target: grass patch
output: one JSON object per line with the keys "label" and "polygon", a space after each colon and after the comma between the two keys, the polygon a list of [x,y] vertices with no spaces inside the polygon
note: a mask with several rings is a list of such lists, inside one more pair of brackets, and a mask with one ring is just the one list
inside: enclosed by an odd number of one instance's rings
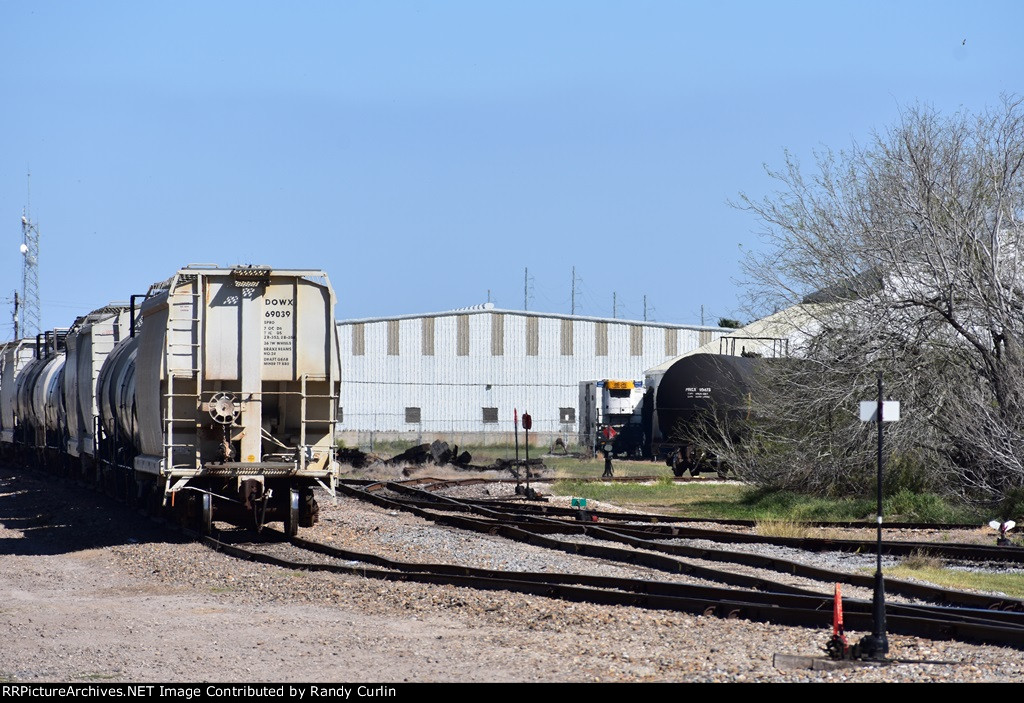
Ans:
{"label": "grass patch", "polygon": [[895,578],[911,578],[926,581],[942,587],[963,590],[976,590],[1005,593],[1009,597],[1024,598],[1024,574],[1016,573],[979,573],[932,566],[925,566],[914,568],[902,564],[898,566],[885,569],[885,576]]}
{"label": "grass patch", "polygon": [[656,510],[667,514],[700,517],[732,517],[731,513],[735,511],[739,499],[747,489],[739,484],[690,483],[677,485],[668,477],[647,485],[623,483],[619,484],[586,483],[568,480],[555,482],[552,486],[552,492],[558,495],[577,496],[610,503],[637,510]]}
{"label": "grass patch", "polygon": [[940,569],[945,565],[941,558],[931,554],[924,550],[915,550],[912,554],[901,560],[899,566],[913,570]]}
{"label": "grass patch", "polygon": [[[786,491],[751,490],[741,501],[757,518],[770,519],[785,519],[807,521],[845,521],[872,520],[876,514],[876,501],[872,498],[827,498],[808,496]],[[883,499],[883,514],[887,522],[904,521],[946,523],[982,523],[984,517],[975,510],[951,504],[937,495],[901,490]]]}
{"label": "grass patch", "polygon": [[[557,495],[577,496],[615,504],[632,509],[689,517],[753,520],[765,524],[768,530],[770,523],[812,521],[873,521],[875,513],[875,500],[866,498],[822,498],[781,491],[764,491],[733,483],[674,483],[670,476],[664,476],[651,485],[586,483],[569,480],[553,483],[552,490]],[[937,496],[899,491],[884,502],[883,508],[887,521],[913,521],[947,523],[983,523],[983,516],[971,510],[950,505]]]}
{"label": "grass patch", "polygon": [[[543,460],[546,466],[553,470],[556,477],[565,479],[584,478],[600,478],[604,471],[604,462],[603,457],[584,459],[568,456],[544,456]],[[613,460],[613,472],[616,477],[627,476],[657,476],[671,482],[672,477],[670,469],[663,464],[643,461]],[[535,456],[531,451],[531,457]]]}
{"label": "grass patch", "polygon": [[875,504],[872,500],[849,498],[832,499],[798,494],[787,491],[770,491],[751,489],[741,499],[742,504],[748,511],[753,519],[764,520],[823,521],[843,521],[864,519],[875,512]]}
{"label": "grass patch", "polygon": [[883,508],[889,521],[913,521],[963,523],[975,522],[979,524],[986,522],[981,513],[966,507],[950,504],[941,497],[931,493],[917,492],[906,489],[901,489],[883,499]]}
{"label": "grass patch", "polygon": [[803,539],[818,535],[813,534],[811,529],[802,523],[790,520],[768,519],[770,520],[759,520],[755,526],[755,530],[756,534],[766,537],[779,537]]}

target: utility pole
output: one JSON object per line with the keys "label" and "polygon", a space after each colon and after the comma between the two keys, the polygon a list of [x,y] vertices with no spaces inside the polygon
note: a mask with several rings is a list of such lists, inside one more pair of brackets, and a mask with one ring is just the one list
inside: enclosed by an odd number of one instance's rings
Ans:
{"label": "utility pole", "polygon": [[524,267],[524,311],[528,310],[528,268]]}
{"label": "utility pole", "polygon": [[613,319],[617,318],[617,292],[613,292]]}
{"label": "utility pole", "polygon": [[576,279],[575,268],[573,265],[572,270],[571,293],[571,314],[575,316],[576,308],[575,302],[576,290]]}
{"label": "utility pole", "polygon": [[646,323],[647,319],[647,297],[645,294],[643,297],[643,319]]}

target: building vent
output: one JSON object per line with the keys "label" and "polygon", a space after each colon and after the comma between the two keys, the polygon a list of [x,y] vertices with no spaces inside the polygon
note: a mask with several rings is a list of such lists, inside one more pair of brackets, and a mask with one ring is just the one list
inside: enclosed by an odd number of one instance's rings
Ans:
{"label": "building vent", "polygon": [[672,358],[678,354],[678,329],[665,329],[665,355]]}
{"label": "building vent", "polygon": [[457,317],[457,354],[460,356],[468,356],[470,352],[470,327],[468,315],[461,315]]}
{"label": "building vent", "polygon": [[644,327],[637,325],[630,325],[630,352],[631,356],[643,356],[643,337]]}
{"label": "building vent", "polygon": [[485,424],[498,424],[498,409],[495,407],[482,407],[482,422]]}
{"label": "building vent", "polygon": [[353,356],[361,356],[365,355],[365,325],[362,323],[352,324],[352,352]]}
{"label": "building vent", "polygon": [[434,356],[435,317],[426,317],[422,319],[421,332],[421,347],[422,355],[427,356]]}
{"label": "building vent", "polygon": [[491,316],[491,354],[494,356],[502,356],[504,353],[504,325],[505,315],[498,313],[493,313]]}
{"label": "building vent", "polygon": [[608,356],[608,323],[604,322],[600,322],[595,324],[595,356]]}
{"label": "building vent", "polygon": [[576,409],[572,407],[559,408],[560,423],[576,423]]}
{"label": "building vent", "polygon": [[405,407],[405,422],[409,424],[416,424],[421,423],[421,409],[418,407]]}
{"label": "building vent", "polygon": [[526,352],[527,356],[538,356],[539,352],[539,322],[537,317],[527,317],[526,322]]}
{"label": "building vent", "polygon": [[400,321],[396,320],[391,320],[387,322],[387,354],[390,356],[395,356],[399,355],[399,339]]}

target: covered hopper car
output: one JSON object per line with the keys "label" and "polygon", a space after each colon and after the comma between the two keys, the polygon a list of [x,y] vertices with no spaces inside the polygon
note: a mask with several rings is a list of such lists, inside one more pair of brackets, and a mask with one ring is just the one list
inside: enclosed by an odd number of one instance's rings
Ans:
{"label": "covered hopper car", "polygon": [[126,304],[111,304],[79,319],[68,332],[50,333],[35,341],[10,342],[0,350],[0,450],[96,483],[110,492],[155,511],[165,511],[208,534],[215,519],[255,528],[280,520],[290,535],[318,519],[314,490],[318,486],[334,495],[338,470],[333,454],[340,382],[340,363],[334,315],[335,296],[324,271],[245,266],[229,268],[191,264]]}

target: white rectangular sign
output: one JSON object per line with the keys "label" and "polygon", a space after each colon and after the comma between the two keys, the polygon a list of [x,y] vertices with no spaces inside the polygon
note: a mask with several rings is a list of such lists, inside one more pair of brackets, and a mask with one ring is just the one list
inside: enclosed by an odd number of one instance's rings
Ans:
{"label": "white rectangular sign", "polygon": [[[860,420],[866,422],[877,422],[878,401],[860,401]],[[900,420],[900,405],[899,401],[883,401],[882,416],[883,422],[892,422]]]}

